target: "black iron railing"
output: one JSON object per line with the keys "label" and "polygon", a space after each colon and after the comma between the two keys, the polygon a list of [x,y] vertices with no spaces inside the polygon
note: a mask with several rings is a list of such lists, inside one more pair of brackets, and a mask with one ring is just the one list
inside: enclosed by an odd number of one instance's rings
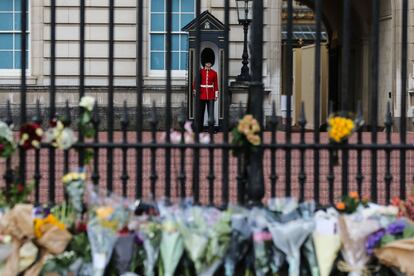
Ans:
{"label": "black iron railing", "polygon": [[[413,145],[407,143],[406,99],[407,95],[407,41],[408,7],[407,0],[402,0],[401,49],[401,116],[399,126],[399,143],[393,143],[392,138],[393,121],[390,103],[385,116],[385,143],[378,143],[378,83],[379,55],[379,1],[372,1],[372,20],[370,61],[371,67],[371,127],[369,144],[363,141],[363,128],[358,129],[356,142],[339,145],[322,142],[321,133],[318,128],[313,129],[311,140],[307,139],[305,111],[303,105],[298,123],[299,129],[299,141],[294,143],[292,128],[291,97],[287,97],[287,116],[284,126],[278,125],[275,103],[268,124],[268,131],[261,134],[265,142],[256,150],[251,150],[248,162],[240,158],[236,161],[230,155],[232,148],[230,130],[231,129],[229,88],[225,84],[223,93],[224,113],[221,129],[222,134],[214,135],[214,119],[211,111],[209,121],[210,144],[201,144],[198,135],[201,131],[195,123],[195,143],[186,145],[183,137],[180,144],[173,144],[170,139],[170,130],[173,122],[171,105],[172,81],[172,2],[167,0],[166,35],[165,131],[165,140],[160,140],[156,107],[154,102],[150,121],[151,131],[144,132],[143,125],[144,66],[142,62],[144,47],[144,0],[137,0],[137,55],[135,133],[132,142],[129,133],[130,119],[126,102],[121,118],[121,138],[115,138],[114,79],[114,41],[116,10],[116,0],[110,0],[108,8],[108,50],[108,75],[105,141],[101,141],[103,134],[99,130],[102,122],[96,104],[92,120],[96,133],[93,139],[87,140],[82,135],[72,149],[60,153],[54,148],[49,146],[29,152],[19,149],[19,158],[8,159],[4,164],[4,184],[8,187],[13,182],[12,168],[15,163],[19,168],[18,175],[23,181],[33,177],[35,184],[34,199],[36,203],[46,200],[53,205],[57,197],[57,188],[61,185],[57,175],[58,171],[68,172],[75,163],[83,167],[87,149],[91,149],[93,153],[91,180],[95,185],[101,184],[104,176],[107,191],[117,190],[117,185],[121,186],[121,193],[127,197],[129,188],[134,185],[134,196],[138,198],[150,196],[154,199],[161,196],[171,200],[192,196],[196,203],[221,204],[225,205],[234,200],[240,203],[260,203],[264,197],[285,196],[297,196],[302,200],[309,198],[308,191],[317,202],[333,202],[337,196],[334,191],[339,190],[342,195],[350,191],[350,182],[355,181],[357,190],[362,194],[366,176],[370,178],[369,194],[372,200],[377,202],[379,193],[387,203],[395,192],[392,171],[392,156],[395,152],[399,157],[398,174],[399,182],[398,193],[401,198],[405,198],[409,184],[407,174],[407,151],[414,150]],[[264,9],[262,0],[254,0],[250,42],[252,79],[249,83],[249,99],[247,112],[253,114],[260,122],[264,123],[263,102],[264,98],[263,77],[263,19]],[[349,90],[351,38],[350,17],[350,0],[343,0],[343,22],[341,78],[342,110],[351,111]],[[320,117],[322,0],[314,0],[313,4],[316,26],[314,82],[314,125],[318,126],[322,123]],[[50,11],[50,76],[48,114],[48,120],[56,119],[56,1],[51,0]],[[85,0],[81,0],[79,10],[80,15],[79,60],[79,98],[83,97],[87,90],[85,83]],[[292,0],[288,0],[287,37],[286,59],[288,76],[293,75],[293,11]],[[20,124],[28,121],[27,114],[26,54],[21,55]],[[230,0],[224,0],[225,45],[224,82],[229,84],[229,40]],[[26,41],[27,1],[22,0],[21,24],[22,28],[21,53],[26,53]],[[45,104],[37,100],[35,116],[31,120],[40,124],[43,116],[41,110]],[[120,150],[121,170],[119,180],[114,176],[115,154]],[[356,153],[356,169],[355,180],[350,178],[350,153]],[[337,149],[342,153],[340,170],[334,167],[332,155]],[[185,102],[178,120],[182,135],[186,119]],[[377,165],[379,154],[385,153],[385,171],[380,172]],[[67,102],[64,113],[64,124],[71,125],[70,107]],[[288,96],[294,95],[292,77],[287,79],[286,92]],[[12,126],[11,105],[7,103],[5,122]],[[370,171],[364,171],[363,156],[370,152]],[[196,39],[195,59],[200,60],[200,34]],[[292,171],[293,155],[298,152],[298,173]],[[313,178],[309,174],[306,155],[311,155]],[[384,177],[385,189],[377,190],[380,174]],[[195,100],[195,119],[199,119],[200,102]],[[47,173],[47,189],[40,190],[41,181]],[[175,159],[179,160],[177,165],[178,173],[174,176],[172,168]],[[196,19],[200,14],[200,0],[196,0]],[[284,141],[279,141],[278,132],[281,127],[284,131]],[[266,176],[263,169],[264,157],[270,153],[269,162],[265,164]],[[326,192],[321,196],[321,182],[326,182]],[[199,74],[195,74],[195,88],[200,86]],[[362,118],[362,108],[360,104],[356,115]],[[58,156],[63,159],[63,169],[59,168]],[[33,175],[27,175],[28,166],[33,167]],[[236,178],[231,177],[231,169],[237,169]],[[322,161],[328,160],[328,168],[322,168]],[[321,170],[326,170],[326,179],[322,179]],[[201,177],[206,174],[206,188]],[[284,167],[276,161],[283,159]],[[201,22],[197,21],[198,35]],[[128,158],[132,151],[135,158]],[[47,198],[41,192],[47,190]],[[196,100],[200,96],[197,89]],[[131,165],[134,172],[131,178]],[[338,188],[338,177],[341,181]],[[207,200],[200,200],[205,196]]]}

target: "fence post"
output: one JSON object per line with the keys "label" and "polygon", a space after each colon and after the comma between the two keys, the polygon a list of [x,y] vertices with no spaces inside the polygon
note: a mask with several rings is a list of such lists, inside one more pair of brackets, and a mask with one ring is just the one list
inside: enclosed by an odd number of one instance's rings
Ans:
{"label": "fence post", "polygon": [[[251,61],[252,81],[249,88],[249,95],[248,112],[252,114],[259,122],[263,127],[263,94],[264,90],[262,80],[263,36],[263,0],[258,0],[253,2],[253,16],[251,36]],[[265,191],[264,190],[263,161],[263,148],[251,149],[249,155],[250,157],[247,163],[248,181],[248,192],[249,202],[253,205],[260,205],[261,201],[264,196]]]}

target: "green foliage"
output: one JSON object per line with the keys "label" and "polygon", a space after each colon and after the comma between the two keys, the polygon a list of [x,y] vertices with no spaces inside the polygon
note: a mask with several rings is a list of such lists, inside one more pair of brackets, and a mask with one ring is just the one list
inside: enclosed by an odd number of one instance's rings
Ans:
{"label": "green foliage", "polygon": [[9,190],[6,189],[6,187],[3,187],[0,192],[0,207],[5,208],[3,207],[8,207],[12,208],[17,204],[22,203],[26,203],[28,200],[29,195],[33,192],[34,183],[26,183],[26,185],[23,184],[18,181],[15,181],[11,186]]}
{"label": "green foliage", "polygon": [[88,110],[84,108],[82,108],[82,113],[80,117],[78,122],[79,132],[83,134],[85,138],[93,138],[96,132],[92,123],[92,113]]}
{"label": "green foliage", "polygon": [[387,244],[397,240],[398,239],[394,236],[389,234],[387,234],[382,237],[380,245],[381,247]]}
{"label": "green foliage", "polygon": [[405,239],[414,237],[414,225],[412,224],[408,224],[405,228],[403,232],[403,238]]}
{"label": "green foliage", "polygon": [[77,257],[82,258],[82,260],[86,263],[88,263],[92,261],[90,244],[86,232],[84,232],[73,236],[73,237],[68,247],[70,251],[71,250],[74,251]]}

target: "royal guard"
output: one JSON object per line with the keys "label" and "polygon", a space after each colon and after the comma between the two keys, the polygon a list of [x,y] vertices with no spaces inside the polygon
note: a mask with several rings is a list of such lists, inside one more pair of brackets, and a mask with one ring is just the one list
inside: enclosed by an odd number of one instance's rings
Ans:
{"label": "royal guard", "polygon": [[[209,111],[213,111],[212,115],[214,119],[214,102],[218,99],[219,95],[218,86],[218,76],[216,71],[212,69],[215,59],[214,52],[208,48],[203,51],[201,55],[201,59],[203,67],[200,71],[200,91],[199,95],[200,99],[200,108],[199,119],[198,123],[199,131],[203,130],[204,115],[207,107],[207,113],[210,117]],[[195,96],[196,94],[193,83],[193,92]]]}

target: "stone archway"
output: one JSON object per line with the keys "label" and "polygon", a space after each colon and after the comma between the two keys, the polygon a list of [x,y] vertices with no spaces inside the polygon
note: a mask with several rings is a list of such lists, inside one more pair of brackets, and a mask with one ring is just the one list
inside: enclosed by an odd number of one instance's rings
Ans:
{"label": "stone archway", "polygon": [[[370,43],[370,39],[372,27],[372,1],[378,0],[368,0],[364,1],[356,0],[351,0],[351,23],[350,32],[351,36],[350,45],[350,77],[348,95],[349,102],[347,103],[351,111],[356,111],[357,103],[361,101],[366,122],[369,123],[372,115],[370,111],[371,93],[371,73],[372,71],[370,58],[371,54]],[[391,0],[380,0],[380,43],[379,66],[378,101],[378,121],[381,126],[384,116],[387,102],[395,84],[394,76],[395,60],[395,36],[393,33],[393,8]],[[341,66],[342,68],[341,54],[343,41],[342,40],[342,13],[343,15],[342,1],[338,0],[331,1],[323,1],[322,13],[323,21],[327,31],[329,39],[328,43],[329,53],[329,100],[333,102],[335,110],[340,110],[342,105],[343,98],[341,94]],[[298,0],[313,10],[314,5],[312,0]]]}

